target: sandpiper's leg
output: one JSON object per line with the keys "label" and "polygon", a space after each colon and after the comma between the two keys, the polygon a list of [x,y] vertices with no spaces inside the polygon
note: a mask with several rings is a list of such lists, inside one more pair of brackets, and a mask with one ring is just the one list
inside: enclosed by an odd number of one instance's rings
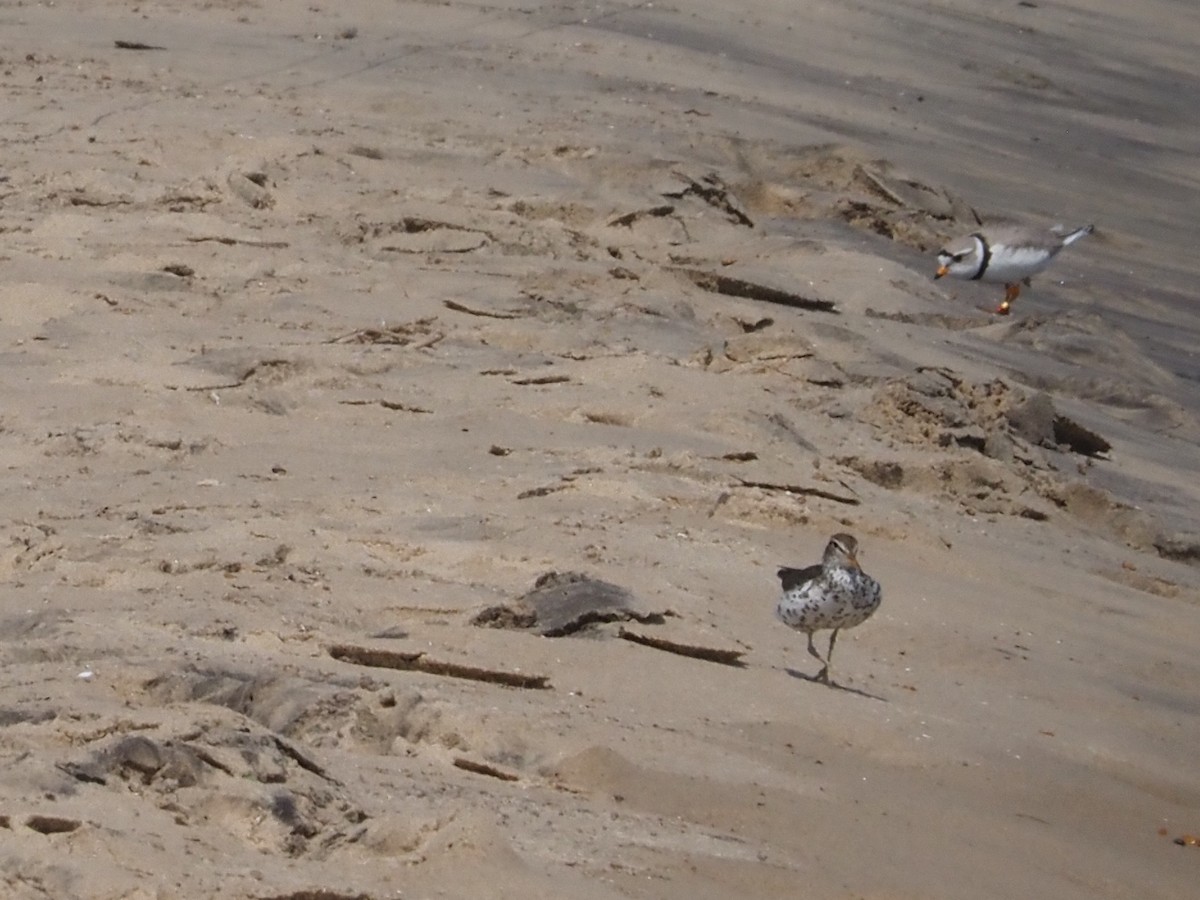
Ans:
{"label": "sandpiper's leg", "polygon": [[1005,298],[996,311],[999,315],[1009,315],[1011,304],[1017,299],[1020,293],[1020,283],[1006,283]]}
{"label": "sandpiper's leg", "polygon": [[808,632],[808,652],[818,660],[824,664],[825,660],[820,656],[813,642],[813,632]]}
{"label": "sandpiper's leg", "polygon": [[[829,645],[826,658],[826,670],[831,666],[832,654],[837,635],[840,629],[835,628],[831,634]],[[828,676],[824,679],[828,682]]]}
{"label": "sandpiper's leg", "polygon": [[814,677],[814,680],[828,683],[828,662],[820,656],[813,642],[813,635],[810,631],[808,634],[808,652],[817,659],[823,663],[823,666],[819,673]]}

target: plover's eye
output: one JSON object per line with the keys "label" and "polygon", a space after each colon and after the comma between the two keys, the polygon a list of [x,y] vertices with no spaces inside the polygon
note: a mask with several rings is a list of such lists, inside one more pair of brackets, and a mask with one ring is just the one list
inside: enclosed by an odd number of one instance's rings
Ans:
{"label": "plover's eye", "polygon": [[964,253],[961,253],[952,255],[953,262],[961,262],[964,258],[966,254]]}

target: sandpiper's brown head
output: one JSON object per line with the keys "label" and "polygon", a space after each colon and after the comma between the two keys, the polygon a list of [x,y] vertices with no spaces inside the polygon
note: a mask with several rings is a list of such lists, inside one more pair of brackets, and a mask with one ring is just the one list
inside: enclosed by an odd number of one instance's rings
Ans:
{"label": "sandpiper's brown head", "polygon": [[830,567],[860,568],[857,560],[858,544],[856,538],[847,533],[839,533],[832,536],[825,549],[823,557],[823,566]]}

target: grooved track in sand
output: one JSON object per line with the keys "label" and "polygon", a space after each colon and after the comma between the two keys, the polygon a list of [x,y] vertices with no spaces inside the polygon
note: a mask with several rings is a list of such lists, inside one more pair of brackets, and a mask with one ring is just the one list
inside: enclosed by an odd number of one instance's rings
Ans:
{"label": "grooved track in sand", "polygon": [[358,665],[423,673],[527,689],[547,689],[551,688],[548,676],[528,675],[520,673],[485,669],[430,658],[422,652],[406,653],[352,645],[336,645],[329,648],[329,655],[338,660]]}

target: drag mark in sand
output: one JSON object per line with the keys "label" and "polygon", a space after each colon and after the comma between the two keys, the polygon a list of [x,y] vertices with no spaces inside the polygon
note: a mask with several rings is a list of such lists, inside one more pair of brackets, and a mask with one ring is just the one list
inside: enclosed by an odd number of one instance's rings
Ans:
{"label": "drag mark in sand", "polygon": [[551,689],[548,676],[529,675],[513,672],[486,669],[427,658],[423,652],[400,652],[350,645],[333,645],[328,651],[330,656],[337,660],[357,665],[420,672],[427,674],[465,679],[525,689]]}

